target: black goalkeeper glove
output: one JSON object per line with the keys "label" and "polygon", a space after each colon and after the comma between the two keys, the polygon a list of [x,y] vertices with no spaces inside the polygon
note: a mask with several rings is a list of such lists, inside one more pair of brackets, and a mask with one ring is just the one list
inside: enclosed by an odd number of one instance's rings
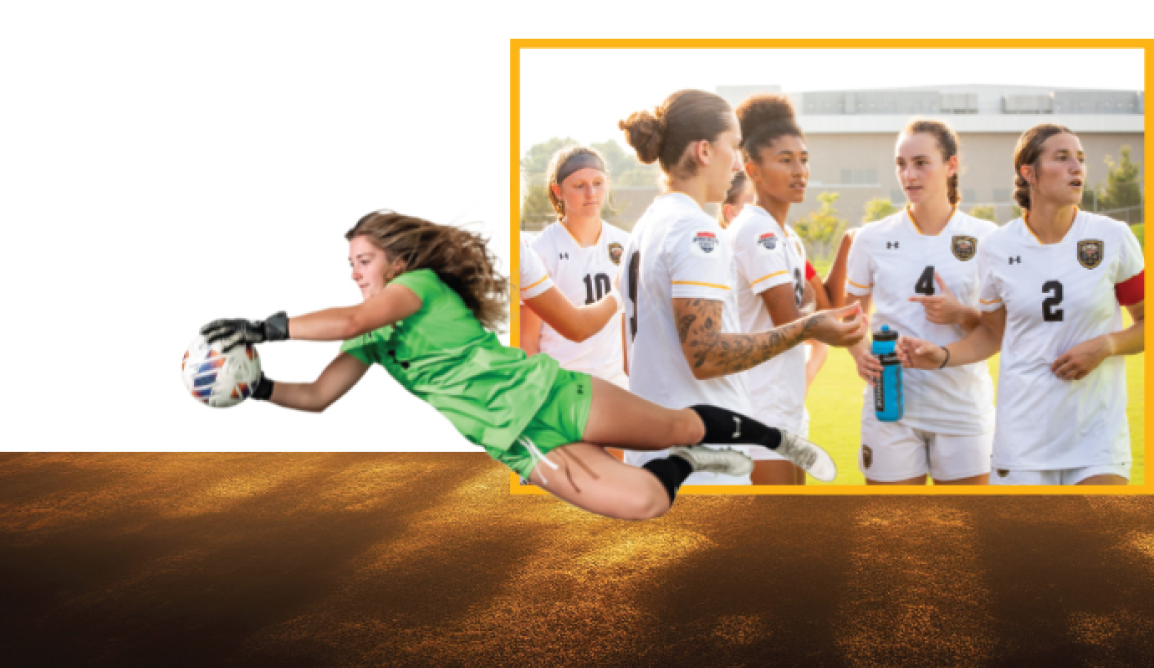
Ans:
{"label": "black goalkeeper glove", "polygon": [[255,400],[267,401],[270,400],[274,385],[274,381],[270,379],[262,372],[260,377],[257,382],[250,397]]}
{"label": "black goalkeeper glove", "polygon": [[269,341],[281,341],[289,338],[287,314],[283,311],[275,314],[263,321],[249,321],[241,319],[223,319],[214,321],[201,328],[200,333],[205,336],[209,344],[220,341],[223,350],[227,351],[237,345],[244,343],[254,344]]}

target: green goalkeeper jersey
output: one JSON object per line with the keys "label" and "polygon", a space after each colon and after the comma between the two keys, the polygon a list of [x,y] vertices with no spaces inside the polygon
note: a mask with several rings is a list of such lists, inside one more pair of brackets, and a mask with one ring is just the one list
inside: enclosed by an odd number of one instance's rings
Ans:
{"label": "green goalkeeper jersey", "polygon": [[420,269],[397,276],[392,282],[410,288],[422,301],[421,309],[407,318],[344,342],[341,349],[367,364],[380,364],[406,389],[438,410],[472,443],[506,451],[521,434],[548,396],[559,368],[557,362],[545,354],[527,357],[523,350],[502,345],[494,333],[485,330],[456,292],[444,283],[431,269]]}

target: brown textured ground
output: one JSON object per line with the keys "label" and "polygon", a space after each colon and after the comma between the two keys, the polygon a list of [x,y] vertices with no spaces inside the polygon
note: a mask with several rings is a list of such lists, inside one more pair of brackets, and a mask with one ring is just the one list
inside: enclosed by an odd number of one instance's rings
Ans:
{"label": "brown textured ground", "polygon": [[486,665],[841,666],[940,665],[963,666],[1152,665],[1154,654],[1154,498],[1090,497],[684,497],[665,519],[631,524],[594,517],[544,497],[509,496],[506,472],[481,454],[7,455],[0,455],[0,666],[239,666]]}

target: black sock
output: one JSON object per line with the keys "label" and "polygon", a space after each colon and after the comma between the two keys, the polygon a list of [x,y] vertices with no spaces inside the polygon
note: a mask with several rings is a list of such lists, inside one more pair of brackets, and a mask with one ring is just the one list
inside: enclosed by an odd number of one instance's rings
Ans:
{"label": "black sock", "polygon": [[669,497],[671,506],[680,486],[693,471],[692,467],[689,462],[680,457],[675,455],[664,458],[652,460],[641,466],[655,475],[665,488]]}
{"label": "black sock", "polygon": [[749,417],[720,407],[707,405],[697,405],[689,407],[698,414],[705,426],[705,436],[700,443],[719,444],[757,444],[775,450],[781,442],[781,431]]}

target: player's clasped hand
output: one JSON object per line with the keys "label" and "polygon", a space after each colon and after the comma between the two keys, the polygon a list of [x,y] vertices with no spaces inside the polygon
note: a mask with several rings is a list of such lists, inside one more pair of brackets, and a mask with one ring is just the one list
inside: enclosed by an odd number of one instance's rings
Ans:
{"label": "player's clasped hand", "polygon": [[916,337],[900,336],[897,343],[897,352],[904,368],[908,368],[928,370],[938,370],[946,359],[946,353],[941,347]]}
{"label": "player's clasped hand", "polygon": [[200,331],[209,343],[221,342],[222,350],[227,351],[237,345],[244,343],[253,344],[269,341],[279,341],[288,339],[288,318],[286,312],[279,312],[263,321],[249,321],[242,319],[222,319],[216,320],[202,327]]}
{"label": "player's clasped hand", "polygon": [[1081,343],[1073,347],[1058,357],[1051,365],[1051,369],[1055,376],[1062,380],[1071,381],[1080,380],[1097,368],[1104,359],[1112,354],[1112,342],[1108,336],[1102,336]]}
{"label": "player's clasped hand", "polygon": [[860,305],[854,304],[846,307],[819,312],[810,317],[814,319],[814,339],[833,346],[846,347],[851,346],[861,341],[867,330],[867,322],[861,311]]}
{"label": "player's clasped hand", "polygon": [[960,324],[963,320],[965,308],[957,299],[939,273],[935,271],[934,277],[939,289],[939,294],[931,296],[911,296],[908,301],[921,303],[924,308],[926,320],[934,324]]}

